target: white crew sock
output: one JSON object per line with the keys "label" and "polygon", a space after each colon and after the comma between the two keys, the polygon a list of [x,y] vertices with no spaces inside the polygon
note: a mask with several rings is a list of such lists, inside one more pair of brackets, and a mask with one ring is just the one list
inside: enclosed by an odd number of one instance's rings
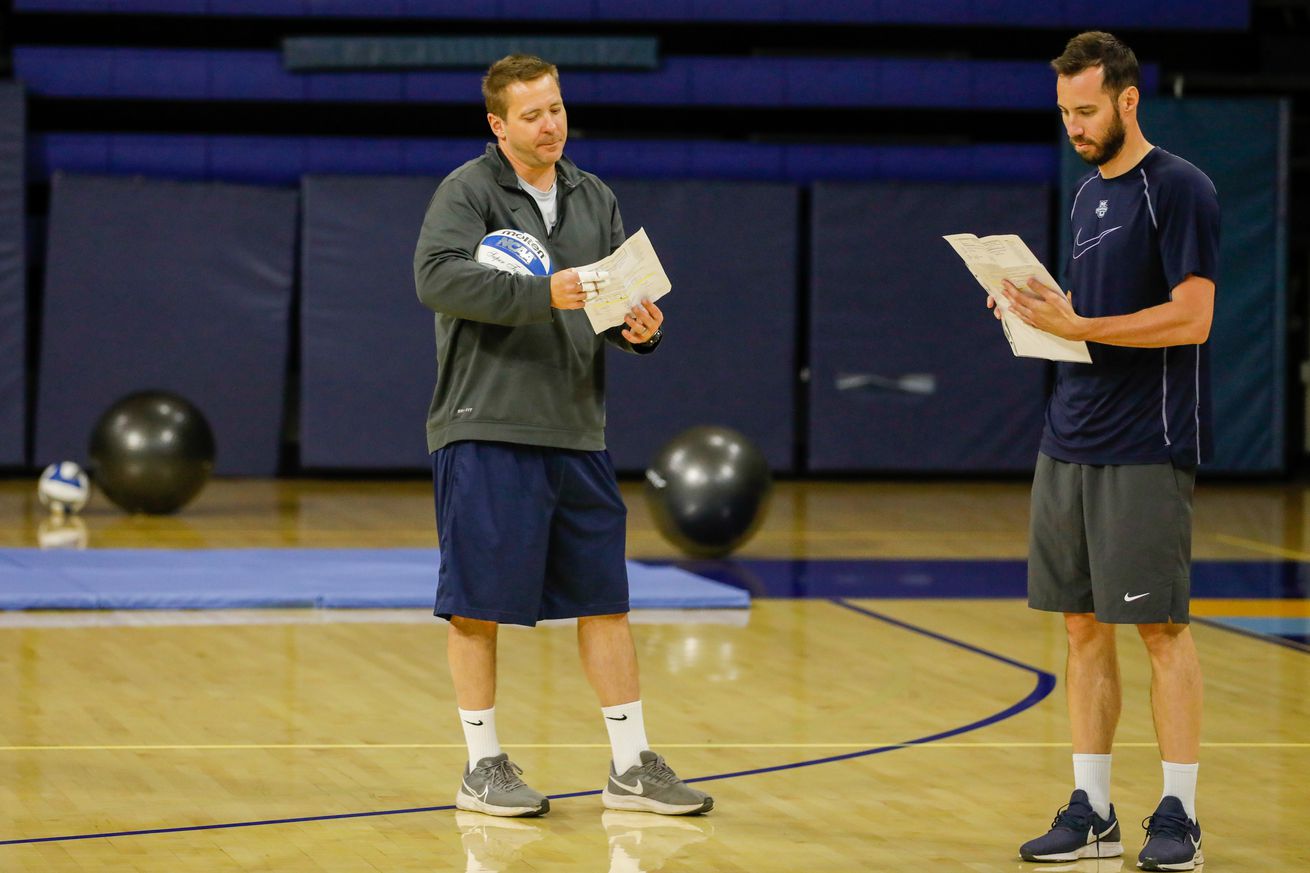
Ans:
{"label": "white crew sock", "polygon": [[1104,820],[1108,820],[1110,811],[1111,754],[1082,754],[1074,753],[1073,758],[1075,788],[1086,792],[1094,812]]}
{"label": "white crew sock", "polygon": [[631,767],[640,765],[640,752],[649,749],[644,726],[641,701],[637,700],[632,702],[610,707],[601,707],[612,748],[613,763],[616,773],[621,774]]}
{"label": "white crew sock", "polygon": [[493,707],[483,710],[458,710],[468,750],[470,771],[474,768],[481,759],[501,754],[501,749],[498,741],[495,723],[495,709]]}
{"label": "white crew sock", "polygon": [[1193,821],[1198,821],[1195,809],[1195,797],[1199,763],[1184,764],[1162,761],[1163,777],[1163,789],[1162,796],[1175,796],[1180,800],[1189,818]]}

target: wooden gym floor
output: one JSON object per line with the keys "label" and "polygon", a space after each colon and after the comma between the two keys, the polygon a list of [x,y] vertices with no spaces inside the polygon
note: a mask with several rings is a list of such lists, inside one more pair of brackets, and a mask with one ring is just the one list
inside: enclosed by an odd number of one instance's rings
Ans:
{"label": "wooden gym floor", "polygon": [[[741,612],[634,613],[649,737],[685,778],[700,778],[719,804],[709,816],[685,819],[602,812],[599,800],[608,758],[603,725],[577,664],[573,630],[565,624],[503,632],[498,717],[502,739],[533,785],[558,797],[545,819],[508,821],[449,811],[464,757],[443,655],[445,625],[420,611],[260,611],[0,614],[0,871],[640,871],[1049,870],[1020,862],[1016,845],[1045,829],[1070,790],[1068,733],[1061,682],[1065,646],[1060,617],[1030,612],[1019,599],[770,597]],[[1209,870],[1310,869],[1310,845],[1300,832],[1310,807],[1310,650],[1201,622],[1194,626],[1206,673],[1206,724],[1198,800]],[[841,563],[847,575],[886,559],[950,559],[964,570],[981,561],[1024,557],[1027,483],[795,483],[779,485],[768,522],[742,558]],[[219,481],[176,518],[132,518],[95,499],[82,518],[90,548],[390,547],[436,545],[427,482]],[[1310,556],[1310,491],[1298,484],[1202,483],[1196,496],[1197,561],[1273,562],[1297,576]],[[1124,830],[1125,860],[1063,867],[1083,871],[1130,870],[1161,784],[1147,700],[1145,655],[1127,627],[1119,632],[1126,698],[1114,763],[1114,793]],[[27,481],[0,482],[0,547],[35,547],[45,521]],[[1196,615],[1310,616],[1304,598],[1197,600]],[[624,486],[631,510],[629,552],[634,559],[675,557],[652,527],[636,485]]]}

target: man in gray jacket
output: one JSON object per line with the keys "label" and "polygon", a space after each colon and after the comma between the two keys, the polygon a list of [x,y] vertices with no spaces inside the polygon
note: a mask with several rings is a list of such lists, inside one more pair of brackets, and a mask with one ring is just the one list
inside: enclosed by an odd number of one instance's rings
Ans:
{"label": "man in gray jacket", "polygon": [[[686,785],[646,744],[635,651],[628,619],[628,587],[624,554],[626,513],[604,442],[604,344],[632,353],[649,354],[660,343],[663,315],[651,301],[633,308],[623,325],[596,336],[581,308],[606,278],[562,266],[590,264],[608,255],[624,241],[624,231],[615,196],[605,184],[563,157],[568,125],[556,68],[538,58],[514,54],[493,64],[482,82],[488,121],[497,142],[442,180],[427,210],[414,261],[418,297],[436,313],[437,383],[427,421],[428,448],[432,452],[441,558],[435,613],[449,621],[448,658],[470,757],[455,801],[458,808],[505,816],[537,816],[549,811],[548,799],[522,782],[521,771],[500,749],[495,727],[496,640],[499,623],[531,625],[542,619],[576,617],[583,668],[599,699],[613,749],[610,776],[602,795],[606,807],[680,815],[707,812],[714,804],[709,796]],[[535,272],[505,272],[477,262],[475,253],[484,235],[502,228],[529,235]]]}

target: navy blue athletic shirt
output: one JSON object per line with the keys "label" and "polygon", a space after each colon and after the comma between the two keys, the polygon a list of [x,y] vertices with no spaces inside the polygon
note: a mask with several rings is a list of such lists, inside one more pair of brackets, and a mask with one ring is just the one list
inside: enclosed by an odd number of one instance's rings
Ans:
{"label": "navy blue athletic shirt", "polygon": [[[1192,274],[1217,282],[1220,218],[1217,192],[1211,180],[1195,166],[1157,146],[1127,173],[1104,180],[1096,170],[1078,182],[1071,210],[1072,249],[1066,263],[1066,277],[1076,312],[1093,317],[1128,314],[1169,301],[1173,289]],[[1048,404],[1041,452],[1061,461],[1095,465],[1162,463],[1191,466],[1208,460],[1212,449],[1208,344],[1146,349],[1088,343],[1092,364],[1058,363],[1055,390]]]}

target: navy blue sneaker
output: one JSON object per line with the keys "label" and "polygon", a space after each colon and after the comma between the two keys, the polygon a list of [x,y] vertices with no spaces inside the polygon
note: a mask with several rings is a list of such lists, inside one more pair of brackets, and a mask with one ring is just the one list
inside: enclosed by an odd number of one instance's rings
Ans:
{"label": "navy blue sneaker", "polygon": [[1188,817],[1180,799],[1174,796],[1165,796],[1161,800],[1154,813],[1142,823],[1147,832],[1146,842],[1139,854],[1137,866],[1145,871],[1190,871],[1204,863],[1201,848],[1202,837],[1199,824]]}
{"label": "navy blue sneaker", "polygon": [[1082,858],[1108,858],[1121,856],[1123,852],[1120,830],[1112,804],[1107,821],[1094,812],[1085,791],[1078,789],[1072,793],[1069,803],[1058,812],[1048,833],[1020,846],[1020,855],[1025,861],[1038,862],[1073,861]]}

